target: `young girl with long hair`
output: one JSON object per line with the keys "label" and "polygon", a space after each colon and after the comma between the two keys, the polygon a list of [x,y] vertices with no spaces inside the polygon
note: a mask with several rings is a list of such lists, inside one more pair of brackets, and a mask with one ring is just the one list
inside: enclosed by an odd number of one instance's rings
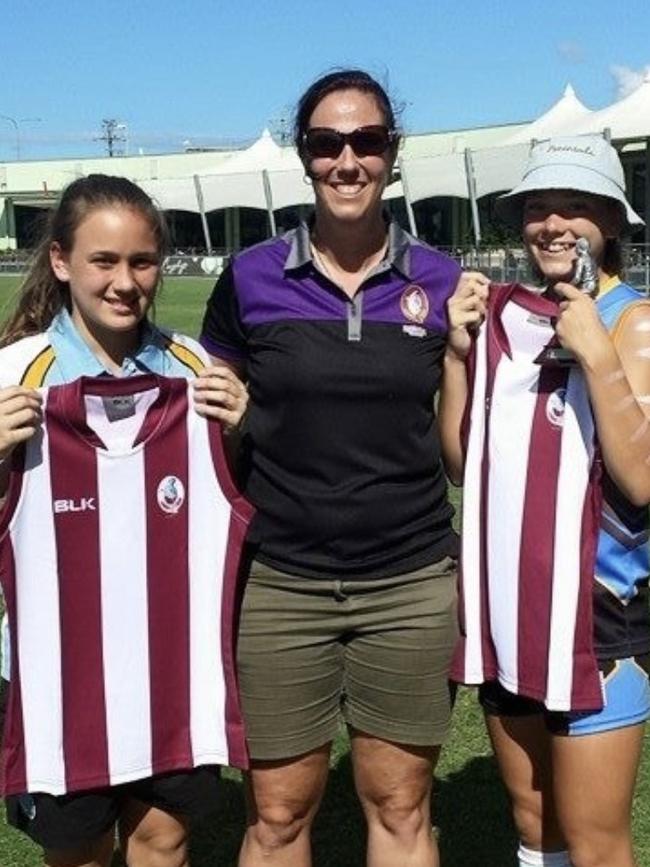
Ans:
{"label": "young girl with long hair", "polygon": [[[6,493],[13,450],[36,434],[44,418],[39,387],[61,385],[82,377],[126,377],[142,373],[193,379],[196,410],[226,426],[237,426],[246,405],[246,390],[227,365],[211,366],[202,348],[190,338],[158,329],[148,318],[160,281],[167,236],[164,219],[146,193],[126,178],[92,175],[71,182],[49,217],[47,230],[21,289],[16,310],[3,329],[0,356],[0,486]],[[109,867],[117,830],[122,851],[130,867],[155,863],[164,867],[183,867],[188,864],[187,839],[189,819],[214,807],[216,767],[204,765],[196,767],[173,767],[172,772],[88,792],[78,785],[63,794],[34,791],[11,794],[6,798],[8,821],[42,845],[47,867]],[[20,701],[19,676],[5,658],[3,668],[17,687],[9,690],[8,726],[12,716],[12,703]],[[76,466],[65,466],[60,471],[74,476]],[[128,539],[115,539],[115,545],[128,545]]]}
{"label": "young girl with long hair", "polygon": [[[648,503],[650,499],[650,302],[622,279],[621,237],[643,223],[625,199],[623,170],[615,149],[599,135],[552,139],[533,146],[523,179],[511,193],[498,199],[498,212],[519,228],[540,287],[491,285],[483,274],[465,274],[448,306],[451,327],[441,405],[441,428],[446,465],[452,481],[464,481],[462,549],[462,636],[451,672],[457,681],[480,684],[480,698],[502,776],[511,797],[519,838],[519,864],[585,867],[632,867],[631,806],[645,723],[650,714],[648,580]],[[581,287],[580,274],[594,276]]]}

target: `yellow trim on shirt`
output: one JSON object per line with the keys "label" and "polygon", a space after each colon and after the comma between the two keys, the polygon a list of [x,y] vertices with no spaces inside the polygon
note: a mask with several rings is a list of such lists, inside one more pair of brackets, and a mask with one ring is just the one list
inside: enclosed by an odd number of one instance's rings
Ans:
{"label": "yellow trim on shirt", "polygon": [[617,287],[622,281],[618,275],[613,275],[603,280],[599,280],[599,286],[598,297],[600,298],[608,292]]}
{"label": "yellow trim on shirt", "polygon": [[43,385],[48,372],[55,359],[55,353],[53,347],[48,345],[30,362],[25,371],[21,380],[20,384],[29,388],[36,388]]}
{"label": "yellow trim on shirt", "polygon": [[170,353],[179,361],[191,370],[196,374],[205,367],[205,362],[194,352],[185,345],[170,340],[167,347]]}

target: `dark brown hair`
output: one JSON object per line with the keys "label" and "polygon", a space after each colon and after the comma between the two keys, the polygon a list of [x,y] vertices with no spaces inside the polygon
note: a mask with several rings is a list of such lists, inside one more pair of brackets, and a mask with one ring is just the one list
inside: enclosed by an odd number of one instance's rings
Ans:
{"label": "dark brown hair", "polygon": [[74,181],[65,188],[58,204],[49,214],[43,236],[34,254],[28,273],[19,290],[18,301],[15,311],[4,325],[0,334],[0,346],[8,345],[26,336],[44,331],[63,307],[70,307],[69,285],[55,276],[50,263],[50,250],[53,243],[58,244],[63,253],[69,254],[73,248],[75,232],[83,220],[95,209],[118,206],[131,209],[142,215],[148,222],[156,240],[161,264],[167,247],[167,230],[163,215],[157,209],[150,197],[137,185],[126,178],[101,174],[92,174]]}

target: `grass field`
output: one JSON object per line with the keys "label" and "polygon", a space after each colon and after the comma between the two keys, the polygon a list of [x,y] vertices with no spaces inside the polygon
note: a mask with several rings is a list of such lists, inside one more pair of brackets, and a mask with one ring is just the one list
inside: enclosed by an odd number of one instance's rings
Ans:
{"label": "grass field", "polygon": [[[435,800],[433,822],[438,827],[443,867],[514,867],[515,842],[506,801],[487,742],[481,716],[472,691],[461,690],[455,709],[452,733],[444,749],[435,779]],[[354,793],[347,740],[343,732],[336,743],[327,791],[314,832],[315,867],[362,867],[364,843],[363,821]],[[234,867],[244,822],[244,806],[241,782],[237,772],[225,771],[221,785],[223,797],[221,809],[195,829],[192,840],[192,867]],[[169,278],[157,304],[156,319],[159,323],[195,335],[199,327],[204,301],[211,288],[211,281]],[[650,741],[647,737],[634,810],[634,829],[640,867],[650,867]],[[0,867],[36,867],[40,863],[38,850],[12,829],[6,827],[0,810]],[[0,312],[15,290],[17,279],[0,276]],[[114,867],[123,864],[116,855]]]}

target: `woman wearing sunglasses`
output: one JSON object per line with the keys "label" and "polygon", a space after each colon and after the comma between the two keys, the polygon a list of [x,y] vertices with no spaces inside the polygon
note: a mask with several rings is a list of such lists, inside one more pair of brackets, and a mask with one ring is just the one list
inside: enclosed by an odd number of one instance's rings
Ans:
{"label": "woman wearing sunglasses", "polygon": [[414,239],[383,215],[381,196],[391,175],[399,140],[393,109],[383,88],[363,71],[351,70],[326,75],[309,88],[298,103],[294,140],[317,199],[312,223],[240,253],[221,278],[208,304],[201,341],[213,356],[232,363],[249,381],[251,407],[242,441],[246,492],[259,510],[252,533],[253,560],[243,603],[239,642],[239,679],[252,761],[249,823],[240,858],[241,867],[311,864],[309,831],[324,790],[331,748],[341,713],[351,735],[355,782],[368,823],[368,865],[438,865],[430,818],[431,773],[448,726],[450,705],[446,674],[455,637],[455,559],[457,547],[440,459],[434,404],[446,339],[445,303],[460,276],[454,262]]}

